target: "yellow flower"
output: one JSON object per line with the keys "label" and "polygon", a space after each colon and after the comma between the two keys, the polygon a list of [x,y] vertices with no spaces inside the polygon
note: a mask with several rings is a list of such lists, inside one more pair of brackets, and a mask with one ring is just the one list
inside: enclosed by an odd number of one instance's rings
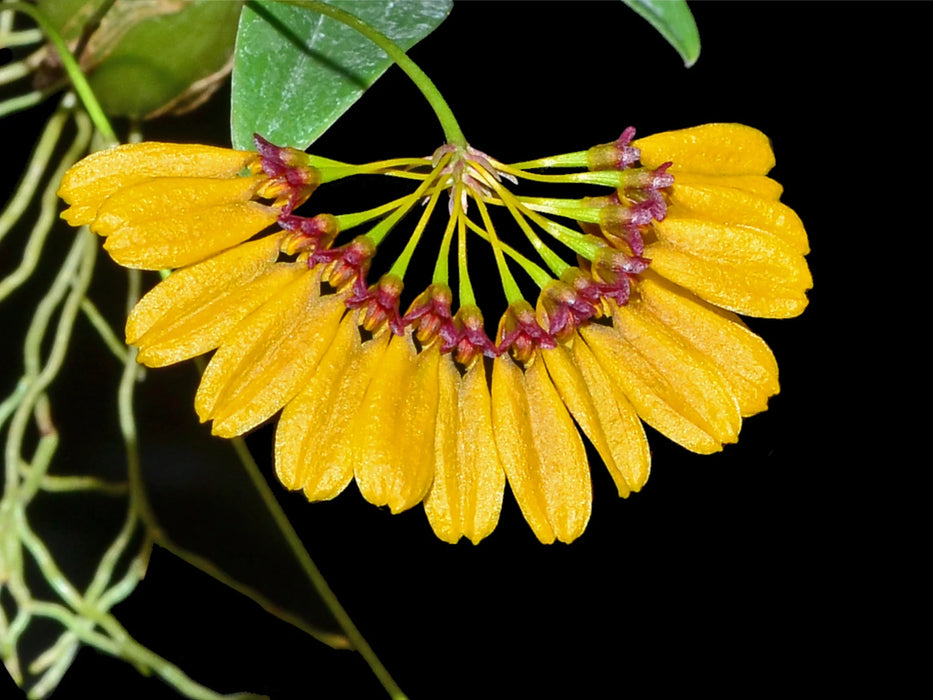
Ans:
{"label": "yellow flower", "polygon": [[797,213],[778,201],[783,188],[765,175],[775,165],[770,143],[761,132],[738,124],[712,124],[685,130],[655,135],[634,143],[641,151],[642,162],[650,168],[672,160],[669,170],[674,176],[667,218],[653,225],[658,240],[646,247],[645,256],[651,259],[651,269],[719,307],[750,316],[779,318],[799,315],[807,304],[805,293],[813,284],[803,255],[809,252],[807,235]]}
{"label": "yellow flower", "polygon": [[307,198],[320,182],[317,172],[307,165],[306,154],[281,148],[276,156],[205,146],[150,142],[125,145],[92,154],[71,168],[64,177],[58,195],[72,206],[61,215],[73,226],[89,225],[92,231],[107,238],[104,247],[118,264],[143,269],[175,268],[194,263],[245,241],[276,222],[282,209],[289,210]]}
{"label": "yellow flower", "polygon": [[[124,146],[90,156],[67,173],[59,193],[71,206],[63,217],[107,237],[105,247],[120,264],[149,268],[180,267],[139,301],[126,323],[127,341],[140,347],[139,361],[152,367],[170,364],[215,350],[194,400],[197,413],[219,436],[239,436],[281,412],[275,439],[275,470],[282,483],[313,501],[335,498],[354,478],[364,498],[397,514],[422,502],[431,527],[443,541],[482,540],[496,527],[507,481],[531,529],[541,542],[571,541],[583,534],[593,500],[583,435],[598,452],[623,498],[643,487],[650,471],[650,453],[642,421],[693,452],[710,453],[737,439],[743,418],[767,409],[768,398],[778,392],[777,365],[768,347],[736,314],[781,318],[801,313],[811,281],[806,262],[807,236],[797,214],[779,202],[781,187],[766,175],[775,163],[768,138],[751,127],[713,124],[634,140],[631,128],[616,141],[581,152],[507,166],[469,147],[444,146],[430,159],[407,159],[353,166],[274,146],[257,137],[258,153],[164,143]],[[374,171],[421,181],[410,196],[364,212],[306,218],[293,212],[321,183]],[[466,259],[467,232],[474,232],[492,247],[509,304],[493,344],[473,299]],[[441,193],[450,192],[449,217],[432,283],[403,314],[398,310],[407,265]],[[384,237],[419,204],[425,206],[406,250],[377,284],[366,283],[370,263]],[[571,200],[515,196],[502,183],[516,178],[610,186],[612,195]],[[549,268],[543,269],[500,240],[486,209],[507,208]],[[535,309],[525,301],[508,268],[509,261],[522,267],[541,289]],[[453,313],[446,261],[456,235],[460,309]],[[533,230],[532,224],[577,253],[576,267],[554,254]],[[336,237],[361,224],[368,232],[336,247]],[[588,168],[569,175],[538,175],[534,169]],[[582,232],[565,227],[548,215],[579,221]],[[467,216],[470,202],[479,210],[481,224]]]}

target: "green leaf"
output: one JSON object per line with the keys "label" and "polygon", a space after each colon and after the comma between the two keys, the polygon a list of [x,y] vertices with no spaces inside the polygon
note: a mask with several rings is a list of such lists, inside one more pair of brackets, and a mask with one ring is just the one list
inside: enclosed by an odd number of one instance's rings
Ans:
{"label": "green leaf", "polygon": [[700,53],[700,40],[697,26],[685,0],[623,0],[628,6],[645,19],[667,40],[680,55],[688,68],[696,62]]}
{"label": "green leaf", "polygon": [[[302,8],[270,2],[251,2],[245,7],[240,20],[234,61],[231,115],[231,137],[234,148],[251,149],[253,133],[258,133],[278,145],[305,149],[326,131],[392,63],[385,53],[354,30],[334,20]],[[446,17],[452,6],[451,0],[396,0],[392,2],[360,2],[356,0],[334,0],[331,4],[354,14],[383,33],[406,50],[433,31]]]}
{"label": "green leaf", "polygon": [[[91,87],[109,116],[127,116],[138,119],[195,104],[211,93],[227,76],[240,10],[244,0],[192,0],[182,3],[166,0],[155,0],[144,3],[117,3],[108,11],[80,59]],[[84,25],[102,5],[101,0],[46,0],[39,6],[48,12],[53,26],[59,27],[65,39],[76,39]]]}

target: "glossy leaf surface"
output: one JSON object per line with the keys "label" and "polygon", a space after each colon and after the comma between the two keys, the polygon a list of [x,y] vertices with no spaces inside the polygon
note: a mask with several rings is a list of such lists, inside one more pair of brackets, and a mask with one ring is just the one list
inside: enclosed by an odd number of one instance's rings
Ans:
{"label": "glossy leaf surface", "polygon": [[682,57],[686,67],[691,67],[698,59],[700,52],[700,40],[697,26],[685,0],[623,0],[626,4],[647,21],[661,34]]}
{"label": "glossy leaf surface", "polygon": [[[252,149],[253,134],[258,133],[278,145],[305,149],[330,127],[392,63],[384,52],[350,27],[303,8],[266,2],[248,4],[241,15],[235,55],[231,117],[231,138],[235,148]],[[343,0],[329,4],[354,14],[386,35],[406,50],[433,31],[446,17],[453,3],[448,0],[397,0],[393,2],[357,2]]]}

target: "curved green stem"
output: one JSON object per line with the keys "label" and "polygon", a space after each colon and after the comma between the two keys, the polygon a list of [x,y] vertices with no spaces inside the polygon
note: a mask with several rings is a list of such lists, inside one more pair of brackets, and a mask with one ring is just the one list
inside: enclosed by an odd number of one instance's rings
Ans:
{"label": "curved green stem", "polygon": [[11,230],[14,224],[18,222],[28,207],[39,188],[58,142],[70,111],[61,106],[48,121],[44,130],[34,150],[30,161],[14,194],[0,215],[0,241]]}
{"label": "curved green stem", "polygon": [[262,499],[300,565],[355,649],[364,659],[385,689],[394,700],[404,700],[406,697],[355,625],[308,554],[298,535],[272,493],[242,438],[235,438],[232,443]]}
{"label": "curved green stem", "polygon": [[116,144],[118,140],[108,120],[74,57],[69,50],[63,38],[44,14],[35,6],[19,1],[5,4],[3,9],[8,9],[21,12],[31,17],[39,26],[58,52],[64,68],[98,131],[112,144]]}
{"label": "curved green stem", "polygon": [[467,142],[450,108],[435,85],[419,66],[410,59],[405,52],[386,36],[353,15],[325,3],[314,0],[276,0],[279,2],[304,8],[327,16],[356,30],[383,50],[408,76],[425,97],[435,113],[443,129],[447,142],[466,148]]}

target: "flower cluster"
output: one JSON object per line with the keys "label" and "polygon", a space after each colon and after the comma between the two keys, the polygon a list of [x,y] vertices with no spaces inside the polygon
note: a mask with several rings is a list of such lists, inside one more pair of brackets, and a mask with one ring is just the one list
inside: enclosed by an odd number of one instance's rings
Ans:
{"label": "flower cluster", "polygon": [[[95,154],[70,169],[59,193],[72,206],[62,215],[73,225],[89,224],[117,263],[147,269],[178,268],[139,302],[126,324],[127,341],[139,347],[140,363],[164,366],[216,349],[195,396],[196,413],[220,436],[239,436],[280,412],[275,449],[277,475],[288,489],[302,489],[310,501],[334,498],[354,479],[365,499],[398,513],[422,502],[432,527],[443,541],[480,540],[494,530],[507,482],[529,524],[541,542],[572,541],[583,532],[591,512],[591,484],[582,432],[600,454],[622,497],[640,489],[649,475],[650,455],[642,421],[691,451],[708,454],[737,439],[743,417],[761,412],[778,389],[777,367],[770,349],[735,314],[785,318],[802,312],[811,280],[805,259],[807,236],[797,215],[779,201],[781,186],[766,176],[775,163],[767,137],[738,124],[712,124],[635,140],[630,128],[618,140],[586,150],[508,166],[466,145],[446,144],[431,156],[351,165],[256,140],[257,152],[157,143],[128,145]],[[297,211],[317,187],[341,178],[376,174],[413,180],[413,193],[364,212],[302,216]],[[507,305],[494,336],[489,335],[470,282],[467,242],[485,241],[492,248]],[[409,263],[444,193],[447,216],[431,284],[402,312],[400,304]],[[383,240],[412,211],[421,211],[405,248],[385,275],[368,280],[371,263]],[[607,195],[572,199],[522,196],[506,186],[524,181],[603,186]],[[544,266],[501,239],[490,212],[496,208],[510,215]],[[528,303],[512,272],[518,267],[539,290],[535,307]],[[456,311],[448,266],[453,257],[457,266]],[[358,226],[366,232],[353,238],[344,234]]]}

